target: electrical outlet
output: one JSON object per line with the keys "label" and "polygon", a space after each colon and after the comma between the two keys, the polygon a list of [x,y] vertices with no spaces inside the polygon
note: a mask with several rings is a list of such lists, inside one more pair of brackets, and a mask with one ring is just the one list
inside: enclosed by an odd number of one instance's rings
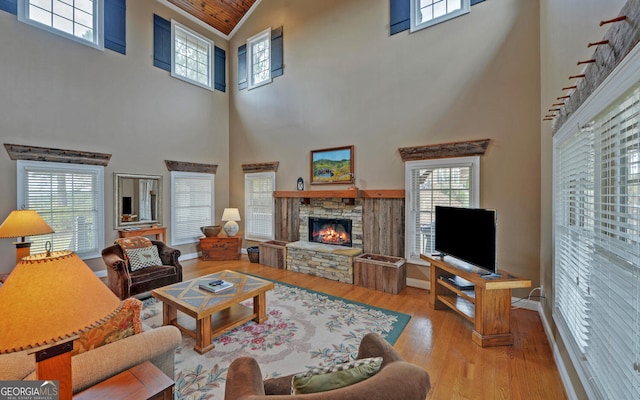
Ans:
{"label": "electrical outlet", "polygon": [[541,300],[542,300],[544,305],[546,306],[546,294],[544,288],[545,287],[541,285],[540,288],[540,292]]}

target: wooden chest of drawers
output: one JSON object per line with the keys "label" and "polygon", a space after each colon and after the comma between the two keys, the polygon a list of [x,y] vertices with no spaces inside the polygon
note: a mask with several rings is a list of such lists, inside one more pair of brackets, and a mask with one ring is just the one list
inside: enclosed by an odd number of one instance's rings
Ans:
{"label": "wooden chest of drawers", "polygon": [[242,237],[235,236],[237,237],[206,237],[200,239],[200,243],[203,260],[236,260],[240,258],[242,242]]}

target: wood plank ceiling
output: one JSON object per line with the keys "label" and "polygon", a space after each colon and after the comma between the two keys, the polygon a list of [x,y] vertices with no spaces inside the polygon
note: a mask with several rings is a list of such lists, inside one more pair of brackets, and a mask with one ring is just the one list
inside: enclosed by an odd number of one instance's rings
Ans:
{"label": "wood plank ceiling", "polygon": [[216,29],[224,34],[229,35],[235,27],[254,4],[256,0],[167,0],[171,3]]}

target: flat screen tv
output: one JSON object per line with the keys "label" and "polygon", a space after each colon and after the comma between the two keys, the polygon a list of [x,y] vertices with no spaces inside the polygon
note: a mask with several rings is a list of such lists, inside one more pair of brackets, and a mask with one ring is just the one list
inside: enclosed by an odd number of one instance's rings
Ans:
{"label": "flat screen tv", "polygon": [[497,273],[496,238],[496,210],[435,206],[435,250],[443,255],[447,255],[485,270],[489,273]]}

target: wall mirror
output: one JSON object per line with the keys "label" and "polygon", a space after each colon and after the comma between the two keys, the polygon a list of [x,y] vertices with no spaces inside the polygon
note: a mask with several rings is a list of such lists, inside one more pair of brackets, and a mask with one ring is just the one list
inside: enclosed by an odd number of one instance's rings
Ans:
{"label": "wall mirror", "polygon": [[142,225],[162,224],[162,176],[154,175],[143,175],[114,173],[114,229],[120,229]]}

